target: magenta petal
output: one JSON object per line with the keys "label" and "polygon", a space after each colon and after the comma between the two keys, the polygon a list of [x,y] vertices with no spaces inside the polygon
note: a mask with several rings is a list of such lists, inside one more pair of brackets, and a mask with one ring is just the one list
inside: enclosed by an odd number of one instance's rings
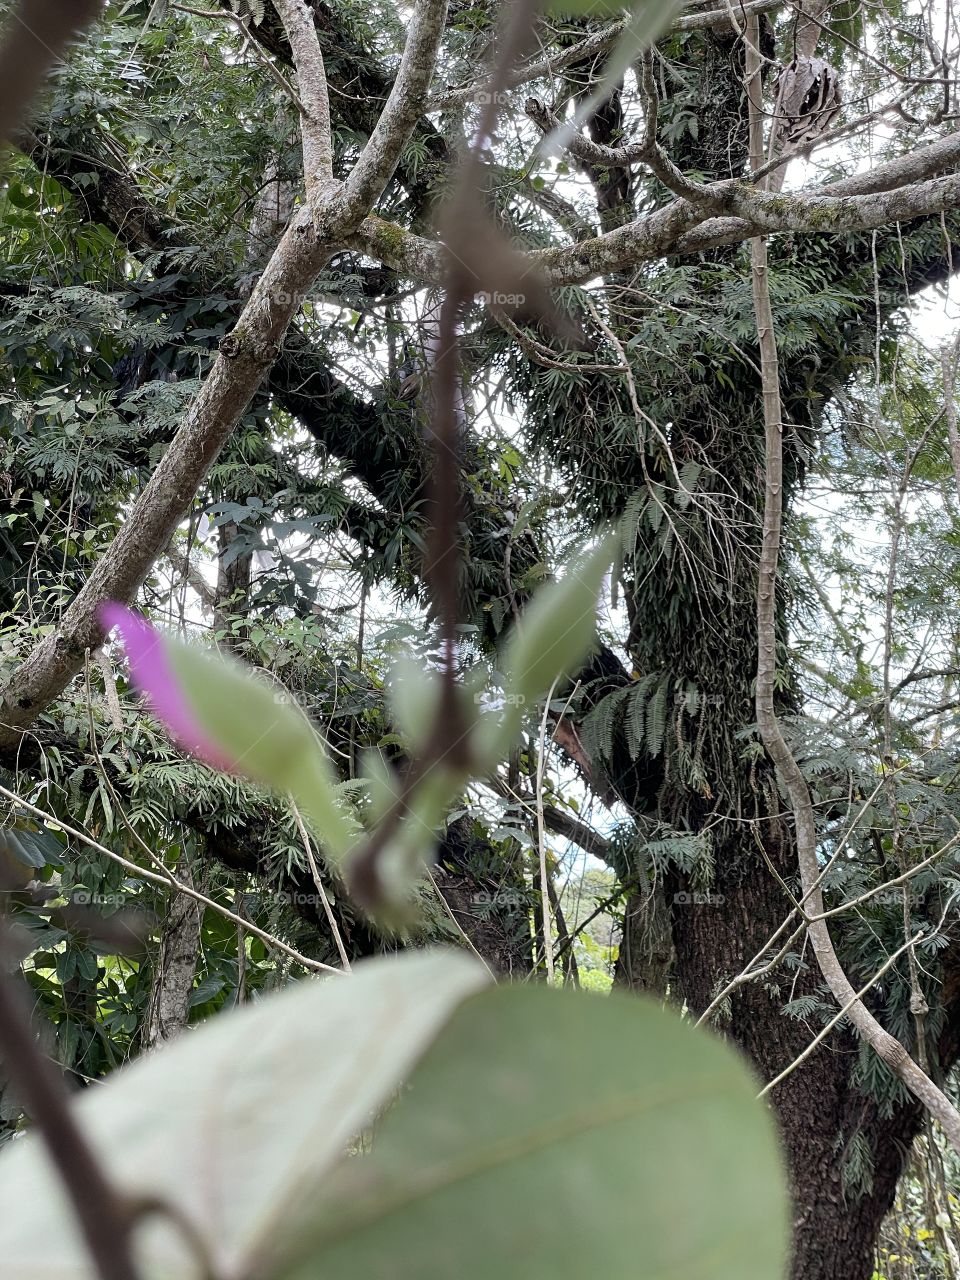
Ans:
{"label": "magenta petal", "polygon": [[146,697],[155,716],[161,721],[178,744],[215,768],[231,771],[234,767],[206,737],[187,704],[170,663],[163,636],[139,614],[117,603],[110,602],[99,606],[98,617],[106,632],[116,628],[120,633],[129,662],[132,681]]}

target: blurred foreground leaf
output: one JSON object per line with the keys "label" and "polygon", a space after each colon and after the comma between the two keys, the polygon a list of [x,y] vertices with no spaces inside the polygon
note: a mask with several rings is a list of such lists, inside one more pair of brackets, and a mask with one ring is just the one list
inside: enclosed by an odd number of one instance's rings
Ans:
{"label": "blurred foreground leaf", "polygon": [[[314,1194],[351,1141],[391,1095],[458,1004],[489,980],[483,967],[456,952],[415,952],[359,964],[351,977],[306,981],[239,1012],[226,1014],[141,1059],[77,1101],[76,1115],[110,1174],[125,1193],[159,1196],[194,1224],[223,1275],[246,1275],[245,1259],[280,1229],[292,1193],[309,1186]],[[3,1275],[16,1280],[89,1280],[95,1277],[64,1194],[39,1141],[30,1136],[0,1156],[0,1255]],[[187,1280],[201,1275],[180,1235],[169,1224],[154,1217],[139,1231],[145,1276]]]}
{"label": "blurred foreground leaf", "polygon": [[725,1044],[657,1006],[615,993],[607,997],[516,985],[481,993],[461,1007],[416,1071],[411,1086],[384,1124],[370,1155],[348,1160],[317,1194],[299,1194],[292,1224],[255,1274],[287,1280],[578,1280],[595,1275],[614,1280],[774,1280],[783,1273],[787,1235],[787,1202],[773,1122],[746,1067]]}

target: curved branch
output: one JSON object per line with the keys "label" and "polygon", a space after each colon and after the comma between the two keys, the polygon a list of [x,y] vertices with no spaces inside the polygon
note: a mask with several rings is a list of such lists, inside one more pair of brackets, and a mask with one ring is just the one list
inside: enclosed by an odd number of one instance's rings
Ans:
{"label": "curved branch", "polygon": [[[815,816],[809,786],[782,732],[775,708],[777,665],[776,589],[780,551],[783,500],[783,425],[777,347],[767,273],[767,247],[763,236],[751,240],[751,281],[760,355],[765,443],[764,500],[762,538],[757,588],[757,642],[756,711],[761,740],[785,787],[794,816],[797,855],[803,892],[802,906],[813,951],[822,976],[841,1009],[864,1040],[941,1125],[952,1146],[960,1154],[960,1112],[911,1057],[901,1042],[882,1027],[861,999],[864,992],[855,991],[837,955],[825,917],[820,879]],[[756,39],[754,19],[754,40],[748,41],[747,72],[752,167],[758,167],[762,159],[762,140],[759,57],[752,50]],[[848,197],[849,200],[884,200],[884,196]],[[950,183],[960,186],[960,178],[935,180]]]}
{"label": "curved branch", "polygon": [[[782,233],[831,235],[870,230],[952,211],[960,204],[960,173],[888,188],[887,165],[851,181],[859,189],[868,184],[873,188],[860,194],[844,195],[845,184],[836,183],[829,194],[775,195],[758,190],[745,183],[718,183],[707,190],[735,216],[708,217],[709,209],[680,199],[653,213],[576,245],[530,252],[526,257],[550,286],[578,283],[669,255],[698,253],[726,244],[739,243],[754,236]],[[441,282],[444,262],[442,246],[370,215],[350,237],[350,245],[424,284]],[[939,155],[927,158],[934,169],[944,167]]]}

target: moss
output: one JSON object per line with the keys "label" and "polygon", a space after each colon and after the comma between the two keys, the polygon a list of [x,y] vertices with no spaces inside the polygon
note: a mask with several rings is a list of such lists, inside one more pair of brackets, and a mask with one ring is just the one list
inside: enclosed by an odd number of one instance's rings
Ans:
{"label": "moss", "polygon": [[386,257],[402,255],[407,239],[408,233],[402,228],[393,223],[375,217],[376,231],[376,243]]}

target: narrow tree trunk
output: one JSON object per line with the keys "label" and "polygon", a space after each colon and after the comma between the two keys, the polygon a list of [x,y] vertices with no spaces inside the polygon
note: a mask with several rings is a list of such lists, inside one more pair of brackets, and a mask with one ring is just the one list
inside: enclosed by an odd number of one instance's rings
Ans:
{"label": "narrow tree trunk", "polygon": [[231,620],[235,615],[246,614],[251,580],[252,557],[250,552],[238,555],[227,563],[227,553],[239,535],[238,526],[231,520],[221,525],[218,530],[219,552],[218,570],[213,622],[215,634],[222,634],[219,643],[226,650],[233,650],[246,633],[246,628],[236,631],[231,630]]}
{"label": "narrow tree trunk", "polygon": [[[197,901],[182,894],[171,893],[168,906],[168,913],[162,925],[159,954],[154,974],[149,1007],[145,1026],[144,1043],[148,1050],[180,1034],[188,1024],[190,996],[195,978],[200,944],[200,913]],[[193,885],[192,873],[186,862],[182,861],[176,873],[183,882]]]}

